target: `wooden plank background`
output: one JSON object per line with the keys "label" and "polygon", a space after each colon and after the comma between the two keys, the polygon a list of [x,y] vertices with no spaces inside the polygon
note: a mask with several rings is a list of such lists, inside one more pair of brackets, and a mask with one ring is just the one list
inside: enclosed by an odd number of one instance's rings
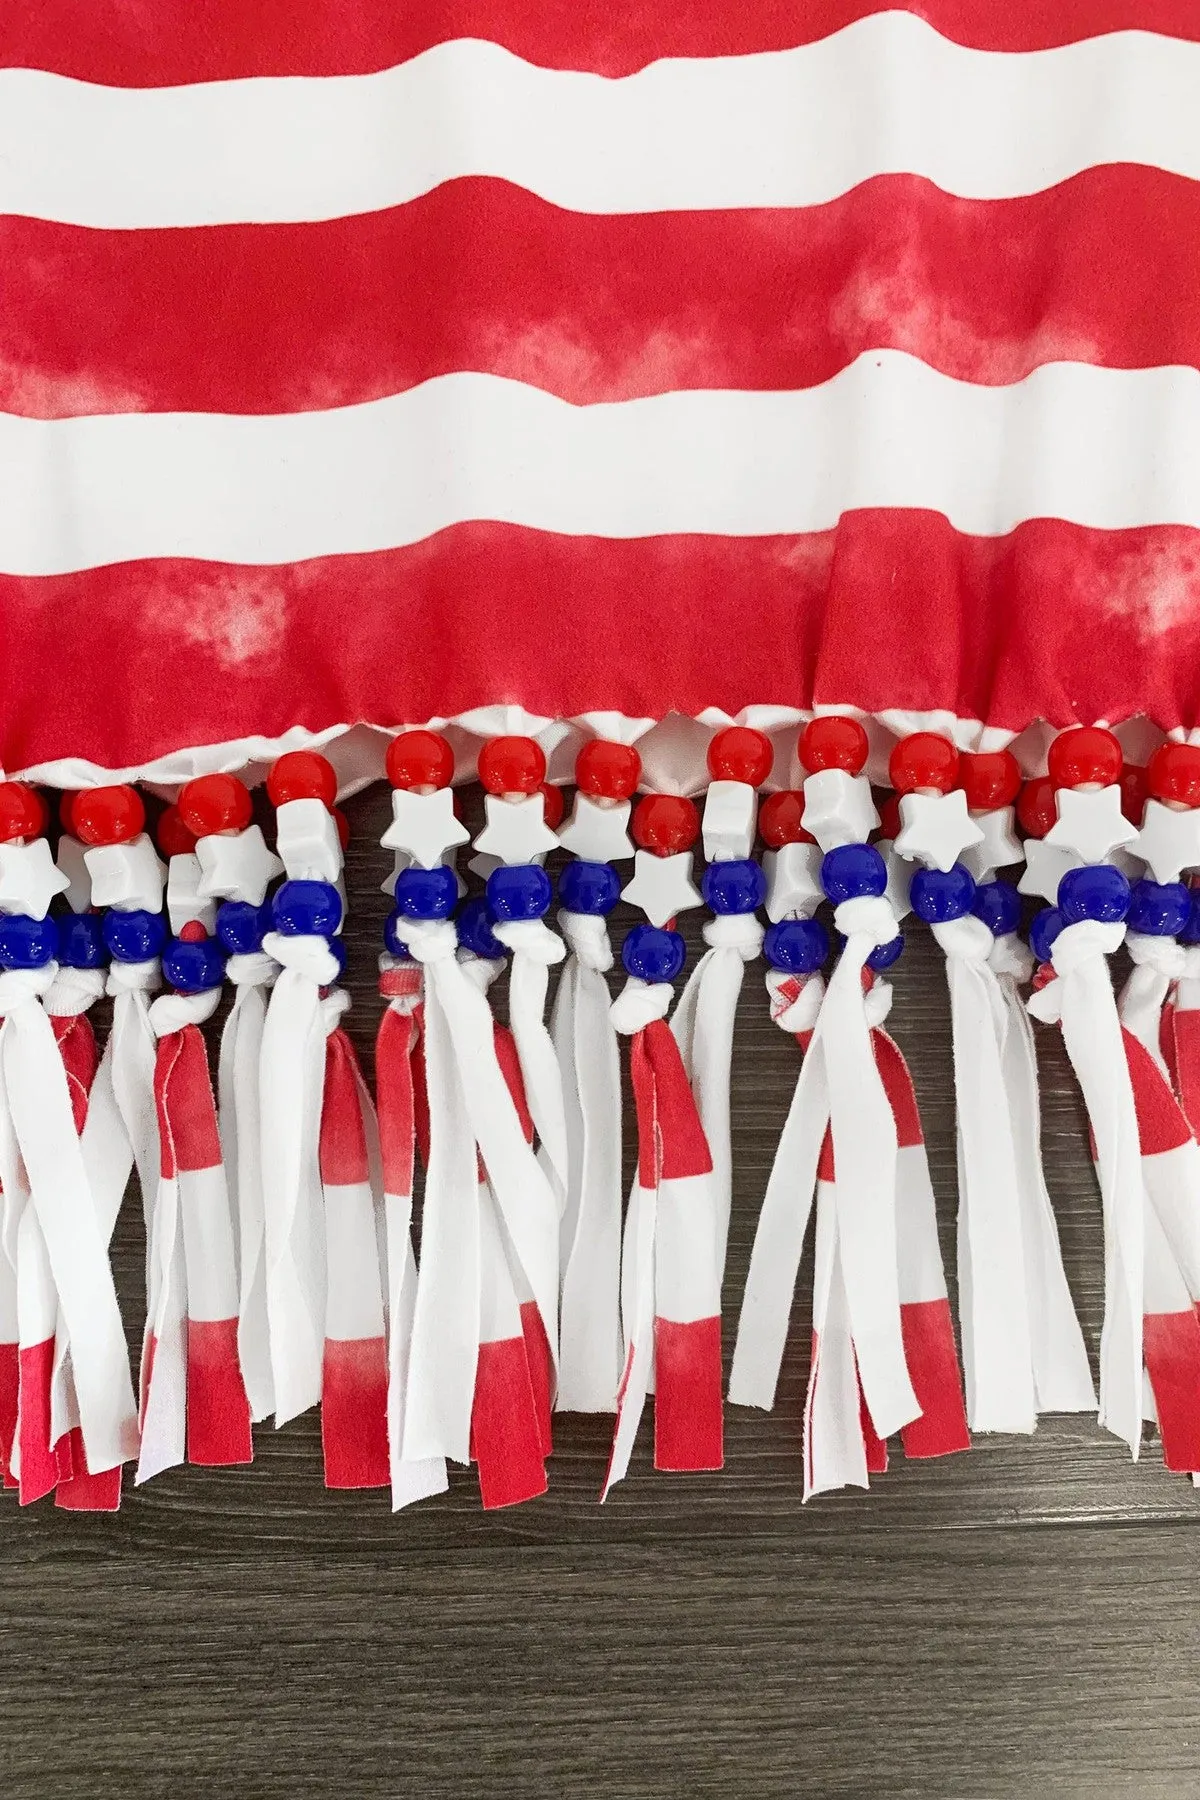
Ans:
{"label": "wooden plank background", "polygon": [[[603,1508],[595,1504],[610,1432],[606,1420],[559,1416],[547,1498],[484,1517],[470,1473],[454,1473],[449,1495],[393,1518],[385,1494],[325,1494],[316,1416],[257,1433],[255,1466],[244,1471],[177,1470],[126,1496],[116,1517],[60,1514],[46,1501],[21,1515],[8,1495],[0,1522],[0,1768],[6,1800],[44,1800],[77,1787],[90,1796],[142,1796],[527,1796],[929,1796],[1200,1795],[1195,1724],[1200,1628],[1195,1575],[1200,1498],[1146,1446],[1138,1467],[1088,1419],[1048,1419],[1031,1439],[984,1439],[966,1456],[906,1466],[901,1455],[869,1492],[800,1503],[799,1423],[809,1319],[798,1303],[780,1399],[772,1415],[728,1409],[725,1472],[697,1478],[654,1474],[645,1427],[630,1477]],[[758,969],[743,988],[734,1069],[734,1204],[725,1315],[728,1354],[761,1195],[798,1066],[794,1043],[770,1023]],[[940,954],[919,926],[895,972],[894,1030],[912,1065],[928,1137],[947,1267],[953,1271],[954,1172],[948,1014]],[[1039,1028],[1047,1167],[1070,1278],[1094,1359],[1101,1319],[1101,1231],[1081,1111],[1057,1035]],[[373,969],[383,915],[385,792],[377,788],[352,803],[351,1026],[367,1061],[378,1013]],[[117,1279],[131,1327],[141,1332],[140,1209],[127,1202],[117,1231]]]}

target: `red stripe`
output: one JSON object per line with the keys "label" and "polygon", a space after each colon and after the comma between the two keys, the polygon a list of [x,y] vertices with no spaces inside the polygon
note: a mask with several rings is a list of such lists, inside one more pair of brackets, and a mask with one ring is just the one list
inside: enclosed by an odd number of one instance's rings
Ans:
{"label": "red stripe", "polygon": [[187,1458],[190,1463],[211,1466],[243,1464],[253,1461],[250,1411],[240,1369],[237,1345],[237,1319],[215,1321],[187,1320]]}
{"label": "red stripe", "polygon": [[710,1173],[713,1165],[710,1151],[677,1043],[665,1020],[656,1020],[647,1025],[640,1035],[653,1076],[655,1088],[655,1117],[659,1147],[658,1180],[683,1179]]}
{"label": "red stripe", "polygon": [[[828,206],[594,217],[564,211],[497,179],[455,180],[403,207],[320,223],[102,232],[13,217],[0,222],[0,264],[7,273],[0,329],[0,408],[33,417],[151,410],[281,413],[373,401],[460,368],[494,373],[584,404],[694,388],[795,389],[825,382],[865,350],[903,349],[951,376],[977,384],[1012,384],[1046,361],[1071,360],[1124,368],[1200,363],[1200,293],[1191,275],[1200,260],[1200,185],[1147,167],[1101,166],[1035,196],[985,202],[955,199],[914,175],[880,176]],[[1137,243],[1137,256],[1114,255],[1123,243]]]}
{"label": "red stripe", "polygon": [[1176,1149],[1191,1141],[1191,1132],[1186,1118],[1167,1081],[1145,1046],[1127,1030],[1122,1031],[1134,1097],[1141,1151],[1144,1156]]}
{"label": "red stripe", "polygon": [[169,1034],[159,1041],[155,1073],[155,1092],[161,1151],[161,1172],[168,1180],[180,1170],[197,1171],[219,1167],[222,1155],[205,1042],[197,1026],[186,1025],[181,1031]]}
{"label": "red stripe", "polygon": [[536,1303],[530,1300],[519,1307],[530,1379],[539,1426],[540,1441],[543,1455],[548,1457],[553,1451],[551,1393],[551,1364],[548,1340],[543,1321]]}
{"label": "red stripe", "polygon": [[36,1501],[55,1489],[59,1476],[58,1461],[50,1442],[51,1422],[50,1392],[55,1340],[51,1337],[36,1345],[20,1349],[19,1427],[20,1455],[19,1498],[22,1506]]}
{"label": "red stripe", "polygon": [[376,1045],[376,1091],[381,1153],[385,1191],[396,1196],[410,1196],[413,1188],[414,1146],[414,1094],[411,1055],[416,1033],[416,1022],[412,1016],[399,1013],[389,1006],[382,1015]]}
{"label": "red stripe", "polygon": [[1193,1310],[1185,1313],[1147,1314],[1143,1322],[1144,1357],[1158,1415],[1164,1462],[1169,1470],[1183,1473],[1200,1471],[1200,1321]]}
{"label": "red stripe", "polygon": [[[860,1378],[859,1385],[860,1420],[868,1474],[882,1474],[887,1472],[888,1464],[887,1441],[879,1437],[872,1422]],[[817,1339],[814,1333],[814,1348]]]}
{"label": "red stripe", "polygon": [[[612,77],[631,72],[660,57],[736,55],[791,47],[820,39],[861,17],[895,8],[895,0],[758,0],[754,6],[730,6],[727,0],[674,0],[670,6],[638,2],[618,8],[569,0],[441,0],[415,6],[380,5],[377,0],[353,0],[343,7],[330,0],[259,0],[250,8],[223,0],[156,0],[153,6],[127,4],[127,0],[39,0],[7,9],[0,25],[0,65],[24,65],[110,85],[138,87],[272,75],[355,74],[386,68],[454,36],[487,38],[542,66],[585,69]],[[972,0],[910,0],[906,9],[958,43],[985,50],[1027,51],[1060,45],[1117,30],[1142,29],[1193,40],[1200,37],[1200,17],[1190,0]]]}
{"label": "red stripe", "polygon": [[1175,1008],[1171,1010],[1179,1095],[1184,1112],[1194,1132],[1200,1127],[1200,1010]]}
{"label": "red stripe", "polygon": [[924,1140],[915,1090],[907,1063],[897,1044],[882,1029],[873,1029],[872,1036],[876,1063],[895,1119],[899,1148],[921,1146]]}
{"label": "red stripe", "polygon": [[3,1341],[0,1345],[0,1466],[3,1472],[3,1485],[7,1487],[16,1486],[15,1480],[11,1473],[11,1458],[17,1425],[20,1369],[18,1344]]}
{"label": "red stripe", "polygon": [[472,1453],[478,1464],[482,1503],[486,1510],[534,1499],[548,1489],[541,1434],[525,1339],[521,1337],[480,1344],[471,1425]]}
{"label": "red stripe", "polygon": [[501,1025],[495,1025],[493,1034],[496,1057],[518,1115],[526,1141],[532,1145],[534,1135],[534,1128],[532,1116],[529,1110],[516,1043],[511,1031]]}
{"label": "red stripe", "polygon": [[70,1476],[61,1476],[55,1491],[55,1506],[65,1510],[96,1511],[117,1511],[120,1503],[122,1471],[120,1466],[92,1475],[87,1469],[81,1429],[75,1426],[62,1442],[68,1446],[72,1470]]}
{"label": "red stripe", "polygon": [[327,1038],[319,1150],[322,1182],[329,1186],[348,1186],[369,1181],[369,1163],[357,1073],[357,1059],[345,1031],[339,1027]]}
{"label": "red stripe", "polygon": [[82,1132],[86,1118],[89,1092],[98,1066],[98,1053],[93,1026],[85,1013],[72,1016],[55,1015],[50,1019],[66,1073],[76,1132]]}
{"label": "red stripe", "polygon": [[387,1487],[391,1481],[387,1423],[387,1397],[388,1379],[386,1342],[381,1338],[324,1341],[321,1422],[325,1483],[330,1490]]}
{"label": "red stripe", "polygon": [[662,1471],[681,1472],[715,1470],[723,1467],[723,1436],[721,1320],[716,1317],[687,1323],[655,1318],[655,1469]]}
{"label": "red stripe", "polygon": [[[835,532],[752,538],[687,535],[618,540],[568,536],[489,522],[466,522],[404,549],[260,569],[164,558],[51,577],[0,576],[0,611],[24,649],[0,667],[4,765],[13,770],[55,757],[80,756],[117,769],[187,746],[358,718],[391,725],[510,699],[551,717],[604,709],[657,717],[666,691],[681,713],[775,701],[950,711],[1017,730],[1038,716],[1058,725],[1146,713],[1166,728],[1200,719],[1200,531],[1180,526],[1104,531],[1033,519],[1000,539],[959,534],[941,514],[909,508],[846,512]],[[94,675],[118,640],[126,647],[128,678],[119,691],[96,692]],[[281,657],[277,630],[254,631],[255,620],[285,621],[291,657]],[[429,643],[454,643],[453,658],[429,656]],[[505,619],[504,632],[479,630],[483,615]],[[704,630],[674,631],[674,620],[703,619]],[[621,594],[621,629],[612,629],[612,595]],[[337,656],[308,654],[311,644],[337,645]],[[654,655],[629,656],[630,643],[654,646]]]}
{"label": "red stripe", "polygon": [[919,1418],[902,1428],[901,1435],[905,1456],[911,1460],[935,1457],[970,1449],[970,1439],[949,1301],[945,1299],[901,1305],[902,1337],[910,1379],[922,1410]]}

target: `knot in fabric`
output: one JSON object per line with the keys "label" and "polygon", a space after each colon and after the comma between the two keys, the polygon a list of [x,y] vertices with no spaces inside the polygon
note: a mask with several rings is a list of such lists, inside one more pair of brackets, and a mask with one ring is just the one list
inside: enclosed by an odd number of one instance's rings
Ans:
{"label": "knot in fabric", "polygon": [[884,896],[859,896],[843,902],[834,909],[834,927],[847,938],[857,936],[868,940],[870,948],[877,948],[893,941],[899,931],[899,923],[891,903]]}
{"label": "knot in fabric", "polygon": [[1135,966],[1145,967],[1169,982],[1182,978],[1187,970],[1189,951],[1172,938],[1132,932],[1126,932],[1125,946]]}
{"label": "knot in fabric", "polygon": [[189,1025],[201,1025],[213,1016],[220,1002],[222,990],[219,986],[193,994],[172,993],[163,995],[151,1003],[148,1014],[149,1022],[156,1036],[161,1038],[183,1029]]}
{"label": "knot in fabric", "polygon": [[0,972],[0,1017],[4,1017],[30,1002],[37,1002],[49,991],[59,972],[59,965],[52,961],[39,968],[31,969],[13,969]]}
{"label": "knot in fabric", "polygon": [[931,926],[932,934],[947,957],[979,965],[989,962],[991,952],[996,941],[989,927],[978,917],[968,914],[957,919]]}
{"label": "knot in fabric", "polygon": [[704,923],[702,930],[704,941],[712,949],[729,949],[737,952],[745,963],[755,960],[761,953],[765,930],[753,913],[716,914]]}
{"label": "knot in fabric", "polygon": [[566,956],[566,946],[561,938],[540,920],[520,920],[497,923],[493,927],[494,936],[515,954],[526,956],[549,967],[561,962]]}
{"label": "knot in fabric", "polygon": [[987,959],[988,965],[998,977],[1010,976],[1020,985],[1026,985],[1032,976],[1036,961],[1031,950],[1022,941],[1016,932],[994,938]]}
{"label": "knot in fabric", "polygon": [[415,961],[424,966],[454,960],[458,947],[457,933],[452,920],[414,920],[402,918],[396,920],[394,926],[397,937],[406,945]]}
{"label": "knot in fabric", "polygon": [[1091,919],[1065,926],[1054,942],[1051,953],[1052,964],[1058,976],[1067,976],[1093,960],[1105,958],[1119,949],[1127,933],[1124,924],[1105,924]]}
{"label": "knot in fabric", "polygon": [[621,1035],[632,1035],[651,1023],[666,1017],[674,996],[674,990],[669,983],[650,983],[631,977],[610,1007],[610,1016],[614,1029]]}
{"label": "knot in fabric", "polygon": [[144,993],[156,990],[161,984],[161,966],[158,959],[151,959],[143,962],[114,962],[108,970],[106,992],[111,997],[132,993]]}
{"label": "knot in fabric", "polygon": [[279,965],[274,958],[261,952],[235,953],[228,958],[225,967],[226,978],[236,987],[266,987],[273,984],[279,973]]}
{"label": "knot in fabric", "polygon": [[419,966],[394,958],[386,952],[380,955],[379,964],[380,973],[379,990],[381,997],[389,1002],[393,1010],[403,1016],[410,1016],[421,1003],[423,995],[423,977]]}
{"label": "knot in fabric", "polygon": [[319,1007],[319,1014],[322,1027],[327,1038],[337,1028],[341,1018],[349,1009],[352,1003],[351,995],[343,988],[334,986],[321,996]]}
{"label": "knot in fabric", "polygon": [[57,976],[45,995],[44,1004],[48,1016],[75,1017],[87,1011],[89,1007],[104,996],[106,991],[106,978],[104,970],[68,968],[60,965]]}
{"label": "knot in fabric", "polygon": [[325,937],[313,934],[288,935],[272,932],[263,938],[263,951],[281,966],[311,980],[319,987],[333,986],[340,973],[340,966]]}
{"label": "knot in fabric", "polygon": [[464,975],[481,993],[486,994],[505,966],[503,959],[494,959],[482,958],[466,951],[457,958]]}
{"label": "knot in fabric", "polygon": [[604,974],[613,967],[615,959],[604,915],[575,913],[561,909],[557,915],[559,925],[570,951],[581,966]]}
{"label": "knot in fabric", "polygon": [[864,991],[864,1014],[868,1027],[872,1029],[882,1026],[889,1016],[893,999],[893,988],[891,983],[877,979],[870,988]]}
{"label": "knot in fabric", "polygon": [[792,1035],[813,1030],[816,1024],[825,990],[825,982],[819,974],[804,979],[780,970],[770,969],[764,980],[770,1000],[772,1020],[783,1030]]}

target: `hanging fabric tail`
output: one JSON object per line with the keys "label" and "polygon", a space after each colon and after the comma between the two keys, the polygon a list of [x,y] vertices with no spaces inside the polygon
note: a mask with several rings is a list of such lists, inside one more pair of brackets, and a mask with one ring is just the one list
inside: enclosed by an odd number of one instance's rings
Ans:
{"label": "hanging fabric tail", "polygon": [[388,1355],[385,1326],[385,1302],[381,1250],[387,1249],[376,1211],[368,1137],[376,1138],[375,1120],[353,1047],[340,1025],[328,1035],[320,1139],[320,1161],[326,1216],[328,1285],[326,1306],[322,1406],[322,1432],[326,1486],[333,1488],[388,1487],[391,1479],[388,1432]]}
{"label": "hanging fabric tail", "polygon": [[[1175,982],[1167,1012],[1170,1058],[1175,1087],[1194,1134],[1200,1133],[1200,945],[1189,941],[1178,978]],[[1189,938],[1200,935],[1200,907],[1194,907],[1188,925]]]}
{"label": "hanging fabric tail", "polygon": [[178,991],[153,1002],[150,1021],[160,1036],[156,1080],[162,1162],[154,1225],[155,1287],[144,1352],[142,1390],[143,1444],[137,1479],[141,1482],[187,1458],[191,1463],[218,1466],[251,1462],[253,1455],[250,1412],[237,1354],[237,1280],[233,1233],[207,1051],[199,1026],[213,1015],[220,1000],[223,960],[219,946],[198,924],[185,927],[164,958],[164,971]]}
{"label": "hanging fabric tail", "polygon": [[393,1511],[447,1488],[446,1464],[441,1456],[406,1462],[403,1455],[406,1402],[418,1273],[412,1246],[413,1185],[416,1138],[416,1083],[414,1065],[419,1037],[422,981],[419,967],[401,958],[381,958],[380,993],[389,1002],[381,1020],[376,1046],[376,1088],[385,1207],[388,1274],[388,1355],[387,1420],[389,1465]]}
{"label": "hanging fabric tail", "polygon": [[620,898],[620,880],[612,864],[632,858],[635,850],[628,834],[631,803],[640,775],[640,757],[634,745],[596,738],[583,746],[575,762],[577,790],[570,821],[559,833],[560,842],[574,857],[560,875],[558,923],[569,950],[556,995],[551,1029],[560,1066],[566,1114],[568,1178],[561,1232],[561,1366],[558,1405],[563,1411],[614,1412],[621,1369],[620,1284],[622,1201],[622,1109],[619,1051],[606,975],[615,962],[605,919]]}

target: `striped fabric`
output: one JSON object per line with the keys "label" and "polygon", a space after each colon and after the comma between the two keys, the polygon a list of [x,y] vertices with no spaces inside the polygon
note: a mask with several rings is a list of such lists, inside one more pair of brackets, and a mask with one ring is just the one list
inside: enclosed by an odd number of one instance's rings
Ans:
{"label": "striped fabric", "polygon": [[[1200,22],[1189,0],[770,0],[607,7],[512,0],[221,5],[215,0],[163,0],[154,7],[20,0],[0,18],[0,621],[21,650],[1,675],[4,767],[29,770],[69,756],[124,769],[200,744],[456,714],[501,698],[554,718],[603,707],[638,718],[777,700],[948,715],[998,730],[1150,712],[1164,728],[1195,723],[1200,673],[1200,146]],[[115,642],[129,679],[96,690]]]}

